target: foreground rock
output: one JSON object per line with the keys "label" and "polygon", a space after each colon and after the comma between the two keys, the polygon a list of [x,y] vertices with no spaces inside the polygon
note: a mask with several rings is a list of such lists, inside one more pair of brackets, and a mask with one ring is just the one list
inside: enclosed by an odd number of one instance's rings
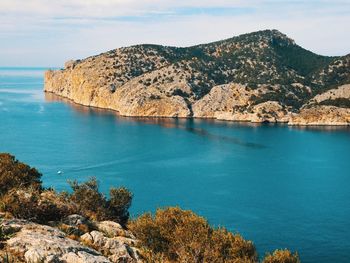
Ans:
{"label": "foreground rock", "polygon": [[[286,36],[275,30],[265,30],[221,41],[187,48],[166,47],[153,45],[141,45],[117,49],[81,60],[67,62],[62,70],[50,70],[45,73],[45,91],[67,98],[78,104],[118,111],[123,116],[149,117],[210,118],[223,120],[255,122],[281,122],[293,125],[349,125],[347,108],[350,109],[350,55],[339,57],[323,57],[303,49]],[[328,108],[322,106],[333,106]]]}
{"label": "foreground rock", "polygon": [[92,231],[81,236],[81,240],[83,243],[96,248],[109,258],[111,262],[136,262],[138,258],[138,253],[137,249],[133,248],[136,244],[135,240],[125,237],[106,237],[102,232],[96,231]]}
{"label": "foreground rock", "polygon": [[[90,235],[94,237],[88,241],[93,245],[94,249],[86,245],[87,238],[82,235],[81,242],[68,238],[66,234],[54,227],[38,224],[23,220],[13,219],[6,219],[1,222],[1,226],[5,234],[9,237],[4,244],[4,248],[7,253],[18,262],[26,262],[30,263],[39,262],[91,263],[130,262],[140,262],[137,255],[137,250],[132,247],[136,243],[135,239],[118,235],[122,233],[122,229],[118,227],[118,232],[114,232],[116,236],[114,238],[106,237],[105,233],[94,231],[85,235]],[[101,225],[105,225],[103,222]]]}

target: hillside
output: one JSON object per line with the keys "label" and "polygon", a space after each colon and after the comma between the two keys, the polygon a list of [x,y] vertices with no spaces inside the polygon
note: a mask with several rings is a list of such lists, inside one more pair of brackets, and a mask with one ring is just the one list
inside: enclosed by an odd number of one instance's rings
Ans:
{"label": "hillside", "polygon": [[[350,122],[348,97],[341,97],[336,100],[327,100],[327,104],[309,103],[314,97],[330,90],[343,86],[344,94],[350,94],[350,88],[344,84],[350,84],[350,56],[338,57],[328,57],[315,54],[299,46],[290,38],[276,30],[266,30],[242,35],[221,41],[184,48],[170,47],[155,45],[140,45],[117,49],[81,60],[67,62],[63,70],[45,72],[45,90],[70,99],[79,104],[116,110],[123,116],[186,117],[214,118],[238,121],[269,122],[287,122],[291,124],[329,124],[346,125]],[[323,115],[331,109],[333,115],[339,116],[336,121],[324,115],[321,121],[314,120],[310,123],[304,109],[307,105]],[[300,118],[302,111],[304,117]]]}

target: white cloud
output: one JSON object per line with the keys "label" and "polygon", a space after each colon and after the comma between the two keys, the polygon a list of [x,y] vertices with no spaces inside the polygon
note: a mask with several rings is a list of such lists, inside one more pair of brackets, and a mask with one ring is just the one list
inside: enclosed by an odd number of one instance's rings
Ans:
{"label": "white cloud", "polygon": [[[143,43],[156,43],[170,45],[185,46],[227,38],[243,33],[269,28],[276,28],[295,39],[297,43],[308,49],[321,54],[336,55],[350,53],[349,43],[350,37],[347,27],[350,23],[350,5],[348,1],[336,0],[332,1],[322,0],[255,0],[251,1],[233,0],[129,0],[0,0],[0,65],[61,65],[70,58],[79,58],[122,46]],[[252,12],[244,12],[245,8]]]}
{"label": "white cloud", "polygon": [[68,16],[66,17],[83,16],[81,15],[92,17],[126,15],[141,15],[147,13],[161,12],[170,9],[184,7],[199,7],[203,8],[214,7],[230,7],[245,6],[244,1],[238,0],[225,1],[221,0],[214,1],[204,0],[200,1],[196,0],[190,0],[186,1],[180,0],[2,0],[0,3],[0,10],[4,13],[12,13],[32,15],[59,16]]}

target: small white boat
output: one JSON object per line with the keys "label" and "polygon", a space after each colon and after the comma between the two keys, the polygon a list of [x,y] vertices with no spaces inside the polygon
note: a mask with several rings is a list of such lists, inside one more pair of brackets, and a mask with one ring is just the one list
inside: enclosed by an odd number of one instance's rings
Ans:
{"label": "small white boat", "polygon": [[62,174],[63,172],[59,170],[58,172],[57,170],[57,174]]}

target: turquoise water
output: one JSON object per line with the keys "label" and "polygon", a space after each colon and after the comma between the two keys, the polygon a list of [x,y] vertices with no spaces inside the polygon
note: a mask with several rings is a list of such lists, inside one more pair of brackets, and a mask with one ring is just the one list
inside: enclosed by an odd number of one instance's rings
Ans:
{"label": "turquoise water", "polygon": [[[85,180],[90,176],[96,176],[101,184],[101,189],[106,192],[110,186],[126,185],[135,195],[131,211],[135,215],[163,206],[176,205],[190,209],[208,218],[212,224],[225,226],[231,230],[240,232],[244,237],[254,241],[261,256],[266,251],[287,247],[298,251],[303,262],[350,262],[350,128],[300,129],[279,125],[243,125],[237,123],[196,120],[148,119],[122,118],[111,112],[77,106],[53,96],[45,96],[43,92],[43,69],[22,69],[0,68],[0,152],[12,152],[19,159],[36,167],[42,172],[45,185],[61,190],[67,188],[67,179]],[[57,174],[58,170],[64,171],[62,175]]]}

